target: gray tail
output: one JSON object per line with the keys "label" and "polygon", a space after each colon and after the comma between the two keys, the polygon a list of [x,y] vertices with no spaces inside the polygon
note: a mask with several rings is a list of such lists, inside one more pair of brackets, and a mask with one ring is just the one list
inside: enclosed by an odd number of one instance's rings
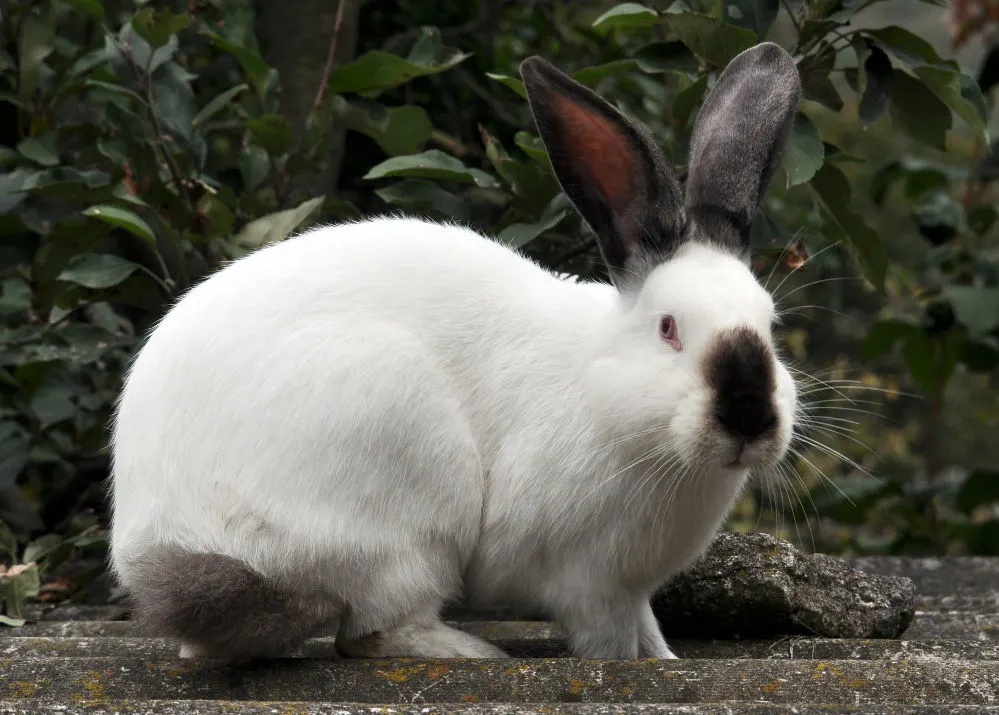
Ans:
{"label": "gray tail", "polygon": [[218,554],[198,554],[177,550],[158,552],[136,565],[130,589],[135,617],[143,631],[150,636],[174,638],[193,646],[206,656],[233,661],[252,660],[285,652],[299,645],[324,622],[321,605],[291,591],[279,587],[238,560]]}

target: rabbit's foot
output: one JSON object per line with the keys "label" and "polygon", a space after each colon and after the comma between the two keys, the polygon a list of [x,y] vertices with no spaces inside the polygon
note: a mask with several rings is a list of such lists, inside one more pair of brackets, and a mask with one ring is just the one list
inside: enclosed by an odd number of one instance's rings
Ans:
{"label": "rabbit's foot", "polygon": [[410,623],[391,629],[348,640],[338,637],[336,641],[336,649],[343,657],[366,658],[393,657],[454,658],[507,658],[507,654],[500,649],[477,637],[446,625],[441,620]]}

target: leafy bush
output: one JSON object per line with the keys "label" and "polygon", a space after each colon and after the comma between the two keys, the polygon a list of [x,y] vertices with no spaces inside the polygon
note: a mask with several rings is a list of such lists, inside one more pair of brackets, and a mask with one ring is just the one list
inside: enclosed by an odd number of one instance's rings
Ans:
{"label": "leafy bush", "polygon": [[[764,273],[807,254],[793,239],[847,247],[865,278],[866,293],[847,298],[867,307],[900,273],[866,216],[854,179],[871,164],[840,136],[843,124],[877,131],[889,122],[915,145],[944,150],[956,115],[981,143],[989,111],[978,85],[923,40],[901,27],[863,29],[849,21],[873,0],[693,2],[659,10],[637,3],[579,2],[568,17],[560,6],[483,1],[479,7],[443,9],[428,0],[368,0],[354,60],[328,68],[306,117],[291,116],[281,109],[285,78],[265,58],[255,32],[257,4],[216,0],[169,7],[143,3],[135,10],[93,0],[40,0],[15,4],[0,53],[3,173],[0,182],[0,517],[13,533],[12,562],[32,557],[48,569],[78,549],[100,549],[100,524],[87,514],[106,512],[107,429],[123,372],[141,337],[182,293],[221,264],[310,225],[396,209],[471,224],[561,271],[590,277],[604,274],[594,246],[558,186],[531,122],[515,67],[528,54],[541,53],[648,124],[682,171],[696,108],[720,71],[735,54],[770,36],[792,51],[803,76],[805,96],[781,170],[753,228]],[[944,382],[957,365],[992,371],[996,356],[995,259],[980,249],[994,239],[995,209],[984,187],[965,205],[952,198],[965,182],[943,169],[896,161],[873,180],[878,201],[903,184],[922,233],[939,246],[926,253],[925,277],[912,278],[911,304],[878,322],[864,346],[869,359],[901,343],[914,384],[942,401]],[[996,501],[995,478],[974,471],[957,491],[955,532],[968,549],[999,551],[996,537],[968,536],[972,512]],[[794,279],[784,294],[789,311],[809,309]],[[832,251],[808,263],[812,270],[844,269]],[[882,493],[865,486],[865,504],[897,495],[898,482]],[[329,53],[333,58],[344,8],[357,0],[343,0]],[[843,514],[839,500],[818,508],[822,515]],[[341,165],[334,158],[344,130],[349,140]],[[991,181],[986,162],[978,173],[979,188]],[[425,24],[454,20],[450,28]]]}

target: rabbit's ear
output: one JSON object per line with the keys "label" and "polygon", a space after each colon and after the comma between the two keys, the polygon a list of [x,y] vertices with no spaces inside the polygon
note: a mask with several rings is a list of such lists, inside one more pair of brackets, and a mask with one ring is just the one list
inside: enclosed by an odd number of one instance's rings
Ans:
{"label": "rabbit's ear", "polygon": [[666,260],[685,238],[686,229],[680,188],[663,153],[645,129],[592,92],[539,57],[531,57],[521,64],[520,69],[540,136],[548,151],[557,179],[568,197],[596,234],[599,247],[616,285],[620,288],[638,285],[647,269]]}
{"label": "rabbit's ear", "polygon": [[734,58],[723,72],[699,112],[691,141],[689,169],[686,187],[686,210],[693,238],[723,244],[742,254],[748,248],[751,225],[787,142],[801,95],[801,85],[797,69],[790,55],[777,44],[766,42],[747,50]]}

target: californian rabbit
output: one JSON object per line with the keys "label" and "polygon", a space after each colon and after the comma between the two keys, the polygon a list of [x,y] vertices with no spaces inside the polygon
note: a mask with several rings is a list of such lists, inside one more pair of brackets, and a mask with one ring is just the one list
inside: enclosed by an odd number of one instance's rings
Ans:
{"label": "californian rabbit", "polygon": [[439,620],[442,604],[463,595],[473,604],[509,604],[547,613],[565,629],[572,654],[590,657],[673,657],[650,609],[650,593],[704,551],[754,469],[767,469],[788,449],[796,406],[795,384],[775,353],[771,332],[774,304],[745,263],[750,225],[785,144],[801,92],[796,66],[784,49],[768,42],[741,53],[723,72],[699,114],[692,142],[685,202],[665,156],[643,128],[538,57],[521,66],[534,117],[562,187],[596,235],[614,286],[563,281],[500,244],[461,227],[400,218],[382,218],[313,230],[235,261],[187,293],[153,330],[128,373],[113,429],[112,565],[151,632],[180,639],[184,652],[238,660],[280,653],[315,633],[336,632],[338,651],[353,656],[500,657],[502,651]]}

